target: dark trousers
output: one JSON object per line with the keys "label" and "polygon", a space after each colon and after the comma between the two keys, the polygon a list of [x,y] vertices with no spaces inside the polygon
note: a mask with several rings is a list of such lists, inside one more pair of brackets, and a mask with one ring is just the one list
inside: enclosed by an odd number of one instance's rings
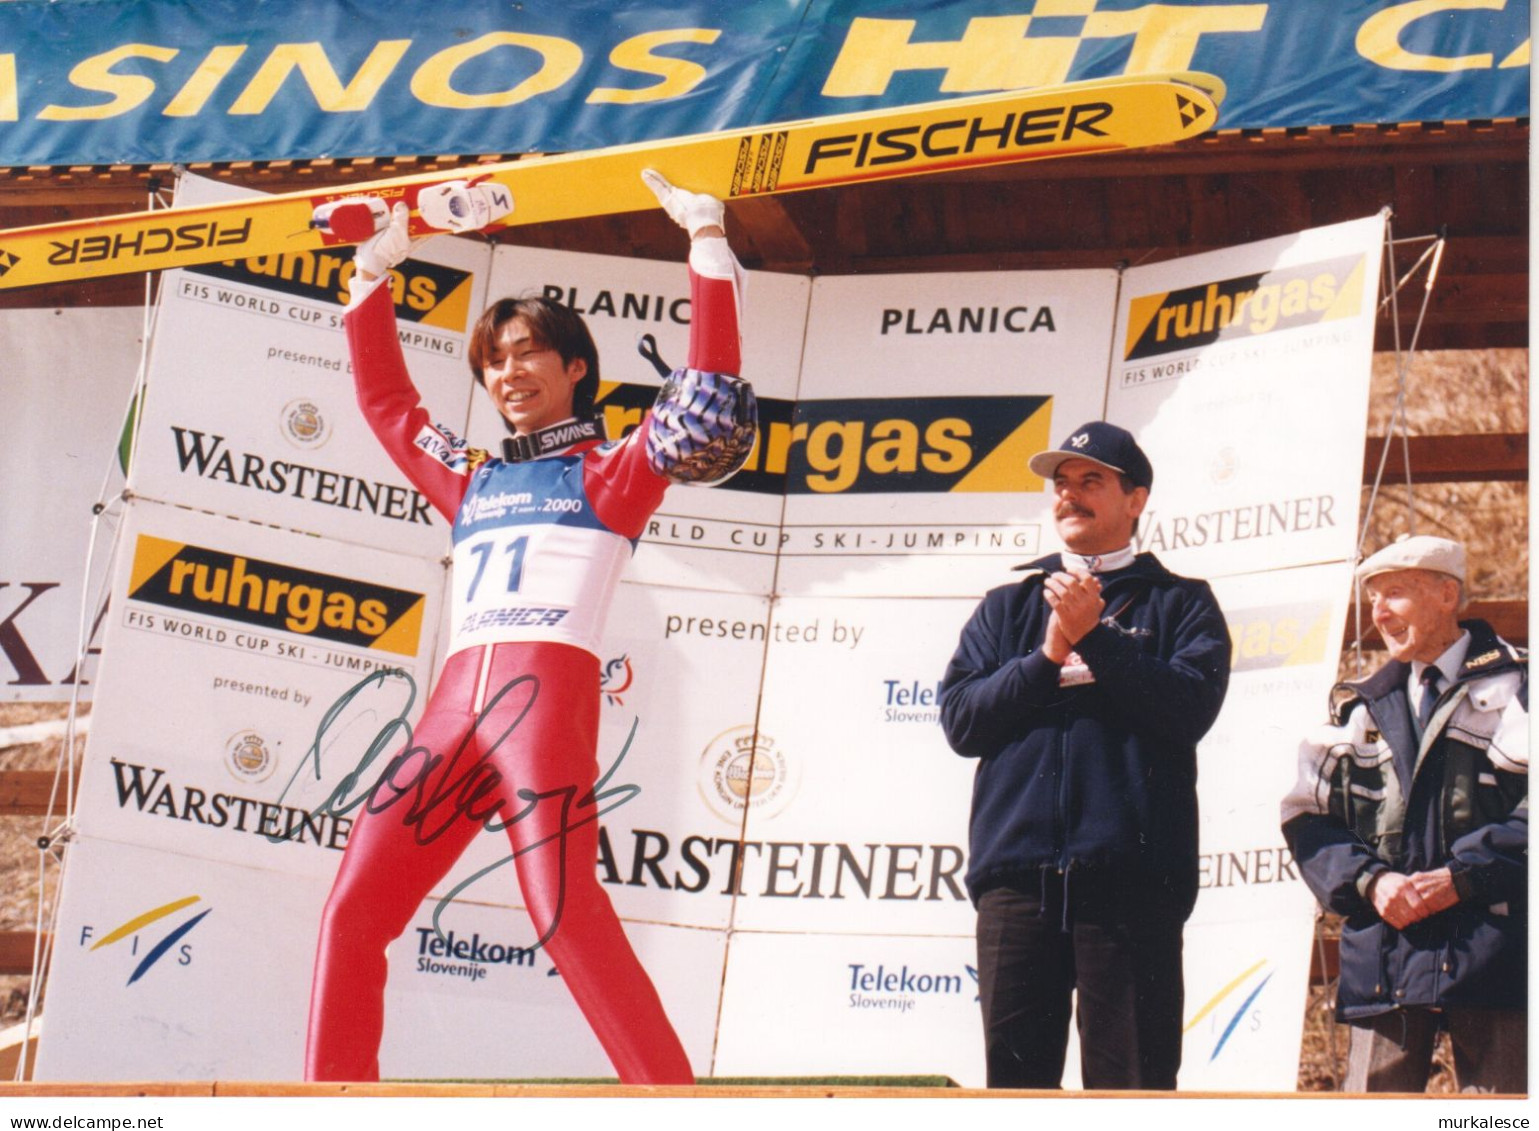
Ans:
{"label": "dark trousers", "polygon": [[1448,1031],[1457,1083],[1461,1092],[1520,1094],[1527,1092],[1527,1010],[1491,1011],[1454,1008],[1441,1011],[1409,1009],[1352,1022],[1348,1069],[1343,1091],[1423,1093],[1430,1079],[1438,1030]]}
{"label": "dark trousers", "polygon": [[979,899],[977,929],[980,996],[985,1032],[988,1087],[1054,1089],[1061,1087],[1073,998],[1077,993],[1082,1076],[1085,1089],[1174,1090],[1181,1059],[1183,992],[1182,965],[1182,920],[1118,883],[1085,873],[1071,873],[1066,900],[1063,876],[1049,871],[1041,884],[991,889]]}

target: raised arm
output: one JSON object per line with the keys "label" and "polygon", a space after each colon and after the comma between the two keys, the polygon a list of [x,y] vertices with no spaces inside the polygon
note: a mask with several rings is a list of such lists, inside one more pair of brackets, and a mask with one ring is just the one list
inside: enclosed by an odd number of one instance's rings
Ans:
{"label": "raised arm", "polygon": [[744,464],[756,440],[757,406],[751,386],[741,378],[740,327],[742,269],[728,246],[723,230],[724,208],[715,198],[678,189],[650,169],[642,175],[670,216],[691,234],[689,265],[692,307],[688,364],[670,374],[642,425],[621,444],[591,465],[585,482],[596,511],[611,528],[637,538],[669,482],[712,484],[725,480]]}
{"label": "raised arm", "polygon": [[655,473],[677,482],[715,483],[723,480],[740,468],[750,453],[756,436],[757,412],[752,388],[741,379],[740,320],[743,273],[724,236],[724,207],[717,198],[676,188],[651,169],[641,175],[670,216],[690,234],[691,331],[687,368],[675,370],[661,390],[652,411],[647,436],[647,459]]}
{"label": "raised arm", "polygon": [[358,403],[370,427],[399,469],[448,521],[452,522],[464,493],[475,456],[459,437],[432,422],[409,375],[401,350],[387,272],[404,258],[410,245],[405,233],[406,205],[397,205],[390,226],[359,247],[351,298],[344,317]]}

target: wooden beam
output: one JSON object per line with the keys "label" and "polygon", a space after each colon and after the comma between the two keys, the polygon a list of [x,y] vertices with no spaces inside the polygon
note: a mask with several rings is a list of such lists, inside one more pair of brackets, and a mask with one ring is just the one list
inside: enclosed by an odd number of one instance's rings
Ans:
{"label": "wooden beam", "polygon": [[816,254],[796,221],[786,207],[786,199],[781,197],[762,197],[733,201],[729,208],[729,223],[739,233],[745,234],[753,249],[762,260],[774,262],[784,270],[809,271],[816,262]]}
{"label": "wooden beam", "polygon": [[[1423,327],[1418,343],[1418,350],[1446,350],[1527,349],[1529,344],[1528,322],[1495,321],[1487,322],[1434,321],[1430,319]],[[1374,352],[1392,352],[1396,346],[1390,326],[1380,320],[1375,335]]]}
{"label": "wooden beam", "polygon": [[[0,975],[30,975],[32,971],[34,953],[37,936],[33,931],[2,931],[0,935]],[[43,943],[45,950],[48,943],[48,936],[44,934]]]}
{"label": "wooden beam", "polygon": [[[1529,476],[1528,453],[1529,437],[1528,433],[1494,433],[1411,436],[1408,441],[1412,482],[1428,483],[1482,481],[1527,482]],[[1378,471],[1386,437],[1370,436],[1366,440],[1363,485],[1372,485]],[[1385,469],[1385,483],[1403,482],[1405,457],[1401,438],[1393,439]]]}
{"label": "wooden beam", "polygon": [[1311,949],[1310,986],[1323,986],[1335,981],[1340,975],[1339,935],[1324,935]]}
{"label": "wooden beam", "polygon": [[[55,776],[53,770],[0,770],[0,817],[27,817],[46,816]],[[53,811],[61,817],[63,810],[63,791],[62,786]],[[77,767],[76,778],[77,787],[79,771]]]}

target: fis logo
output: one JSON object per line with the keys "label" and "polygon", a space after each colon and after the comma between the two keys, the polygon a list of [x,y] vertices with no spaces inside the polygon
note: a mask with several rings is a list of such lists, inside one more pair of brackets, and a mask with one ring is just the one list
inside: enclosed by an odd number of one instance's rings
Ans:
{"label": "fis logo", "polygon": [[1256,1007],[1257,1001],[1276,971],[1263,971],[1269,962],[1263,958],[1238,975],[1211,997],[1184,1026],[1183,1035],[1190,1035],[1206,1021],[1205,1031],[1211,1035],[1213,1041],[1207,1063],[1215,1061],[1234,1035],[1243,1029],[1258,1030],[1263,1026],[1262,1011]]}
{"label": "fis logo", "polygon": [[1289,329],[1355,317],[1362,310],[1364,257],[1352,256],[1227,279],[1168,292],[1135,297],[1130,304],[1124,359],[1129,361],[1207,346],[1217,342],[1258,336]]}
{"label": "fis logo", "polygon": [[[249,259],[189,267],[187,272],[233,283],[255,285],[293,297],[329,304],[348,302],[350,282],[355,271],[352,246],[319,251],[260,256]],[[390,271],[389,281],[398,319],[455,333],[464,333],[469,326],[473,273],[447,266],[408,259]]]}
{"label": "fis logo", "polygon": [[[169,954],[174,952],[177,965],[186,966],[192,962],[192,946],[182,941],[213,909],[206,909],[182,920],[165,934],[151,943],[142,939],[141,934],[147,928],[199,902],[202,897],[193,895],[168,903],[127,920],[91,945],[91,953],[127,940],[130,955],[139,957],[125,985],[131,986]],[[93,926],[85,925],[81,930],[79,944],[84,947],[96,933]],[[147,948],[139,958],[142,946]]]}
{"label": "fis logo", "polygon": [[[1043,481],[1026,467],[1029,455],[1049,447],[1052,399],[1045,396],[1006,397],[867,398],[795,402],[760,397],[758,439],[742,470],[721,487],[770,494],[820,494],[984,492],[1040,492]],[[657,394],[653,387],[614,384],[601,388],[597,401],[610,437],[618,437],[638,425]]]}
{"label": "fis logo", "polygon": [[420,638],[425,600],[424,595],[140,534],[136,547],[129,598],[189,613],[199,613],[268,629],[405,655],[415,655]]}

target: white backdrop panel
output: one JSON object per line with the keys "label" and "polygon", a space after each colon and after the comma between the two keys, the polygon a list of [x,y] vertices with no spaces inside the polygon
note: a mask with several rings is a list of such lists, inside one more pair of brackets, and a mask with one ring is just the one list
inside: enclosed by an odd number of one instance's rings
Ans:
{"label": "white backdrop panel", "polygon": [[[1290,1092],[1296,1088],[1313,926],[1309,915],[1264,916],[1244,923],[1189,924],[1185,934],[1182,1063],[1177,1090],[1188,1092]],[[1066,1089],[1082,1087],[1077,1027],[1071,1025],[1063,1084]]]}
{"label": "white backdrop panel", "polygon": [[779,588],[791,594],[975,596],[995,582],[1006,567],[1051,549],[1050,499],[1025,463],[1031,454],[1051,445],[1058,433],[1103,414],[1107,343],[1117,283],[1112,271],[975,273],[818,279],[814,284],[801,393],[789,457],[786,540]]}
{"label": "white backdrop panel", "polygon": [[1297,873],[1279,828],[1279,801],[1293,785],[1299,740],[1325,718],[1328,692],[1335,680],[1351,582],[1350,563],[1331,564],[1219,579],[1214,588],[1229,624],[1235,651],[1229,689],[1220,719],[1199,746],[1199,792],[1201,804],[1200,876],[1202,888],[1194,915],[1195,922],[1239,922],[1291,912],[1306,917],[1314,902]]}
{"label": "white backdrop panel", "polygon": [[[105,666],[80,787],[78,824],[89,835],[314,877],[331,876],[352,823],[346,812],[358,794],[332,799],[340,780],[366,760],[372,740],[405,713],[414,720],[424,700],[442,569],[433,563],[140,501],[125,521],[124,551],[117,566],[105,646],[113,659]],[[386,677],[349,698],[349,692],[381,667],[405,670],[416,685],[415,705],[405,679]],[[365,790],[383,768],[393,746],[365,774]]]}
{"label": "white backdrop panel", "polygon": [[[106,485],[109,495],[122,486],[116,451],[138,364],[144,316],[141,308],[29,309],[0,311],[0,340],[5,343],[4,413],[0,423],[0,481],[7,493],[0,515],[0,621],[10,625],[0,657],[0,700],[55,701],[71,697],[83,599],[95,602],[85,613],[88,632],[98,613],[117,511],[105,515],[92,578],[85,576],[91,509]],[[88,664],[82,694],[90,699],[93,664]]]}
{"label": "white backdrop panel", "polygon": [[1207,577],[1354,557],[1383,219],[1376,217],[1128,271],[1121,295],[1107,418],[1134,431],[1153,462],[1156,482],[1136,542],[1178,572]]}
{"label": "white backdrop panel", "polygon": [[760,717],[754,788],[764,799],[749,803],[744,888],[750,897],[740,903],[736,923],[742,928],[920,934],[969,934],[974,917],[962,887],[967,841],[967,817],[974,764],[950,752],[938,723],[938,687],[948,656],[972,607],[971,601],[787,597],[776,606],[776,624],[788,639],[769,653]]}
{"label": "white backdrop panel", "polygon": [[1192,923],[1186,933],[1183,1059],[1178,1088],[1187,1091],[1292,1091],[1296,1087],[1312,938],[1312,919],[1308,914],[1261,916],[1247,922],[1218,925]]}
{"label": "white backdrop panel", "polygon": [[248,867],[82,835],[70,845],[46,1009],[46,1031],[39,1042],[36,1080],[298,1080],[303,1074],[306,1015],[317,925],[328,884],[325,880]]}
{"label": "white backdrop panel", "polygon": [[716,1058],[716,1073],[727,1076],[846,1075],[864,1074],[945,1075],[970,1088],[984,1085],[982,1034],[979,1021],[972,938],[890,938],[873,935],[767,935],[738,932],[731,941]]}

